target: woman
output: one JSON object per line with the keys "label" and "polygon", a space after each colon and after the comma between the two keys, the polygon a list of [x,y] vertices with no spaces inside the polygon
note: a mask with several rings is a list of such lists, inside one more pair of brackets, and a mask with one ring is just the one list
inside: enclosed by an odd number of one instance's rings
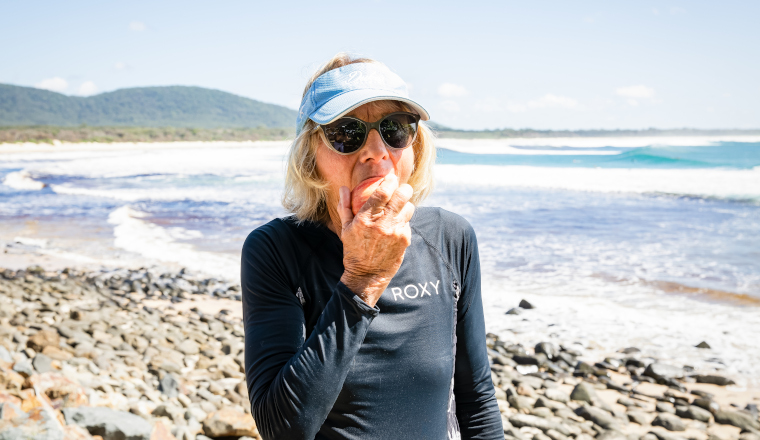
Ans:
{"label": "woman", "polygon": [[297,122],[297,135],[289,154],[284,205],[293,216],[274,220],[252,232],[243,246],[241,275],[243,291],[246,374],[252,414],[264,439],[503,439],[501,420],[494,394],[486,350],[477,244],[473,230],[463,218],[437,208],[414,208],[431,190],[431,169],[435,156],[431,133],[418,120],[428,120],[427,111],[407,96],[405,83],[381,63],[339,54],[318,71],[306,87]]}

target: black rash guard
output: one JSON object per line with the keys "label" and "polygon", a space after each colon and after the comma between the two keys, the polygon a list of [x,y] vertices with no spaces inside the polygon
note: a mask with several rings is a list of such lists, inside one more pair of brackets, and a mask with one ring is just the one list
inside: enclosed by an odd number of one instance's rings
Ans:
{"label": "black rash guard", "polygon": [[418,208],[411,221],[412,239],[400,268],[374,308],[369,306],[339,281],[344,271],[342,241],[323,224],[305,222],[298,225],[292,217],[274,220],[252,231],[243,246],[241,271],[245,333],[245,367],[252,414],[263,439],[456,439],[480,439],[504,439],[502,423],[493,388],[487,354],[476,237],[469,223],[459,216],[437,208]]}

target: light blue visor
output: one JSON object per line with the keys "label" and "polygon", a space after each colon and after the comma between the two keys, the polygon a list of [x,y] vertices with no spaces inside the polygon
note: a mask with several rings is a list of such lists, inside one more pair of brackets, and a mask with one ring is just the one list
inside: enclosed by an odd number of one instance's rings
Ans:
{"label": "light blue visor", "polygon": [[421,105],[409,98],[406,84],[403,80],[384,65],[377,63],[355,63],[336,69],[330,70],[317,78],[306,93],[302,101],[297,119],[297,135],[300,134],[307,120],[310,119],[321,125],[328,124],[335,121],[360,106],[370,102],[382,100],[394,100],[402,102],[410,106],[413,111],[419,114],[422,120],[429,120],[429,114]]}

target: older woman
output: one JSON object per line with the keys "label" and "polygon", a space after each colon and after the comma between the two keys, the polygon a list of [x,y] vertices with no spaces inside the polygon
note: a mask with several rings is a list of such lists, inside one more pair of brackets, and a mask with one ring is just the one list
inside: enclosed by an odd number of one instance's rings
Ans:
{"label": "older woman", "polygon": [[316,73],[305,89],[297,123],[297,134],[289,156],[284,205],[292,216],[272,221],[251,232],[242,250],[242,270],[246,374],[252,414],[264,439],[503,439],[501,419],[495,398],[486,350],[477,244],[473,230],[463,218],[437,208],[414,208],[431,191],[431,170],[435,154],[430,132],[420,121],[429,119],[426,110],[408,97],[404,81],[382,64],[368,59],[353,59],[340,53]]}

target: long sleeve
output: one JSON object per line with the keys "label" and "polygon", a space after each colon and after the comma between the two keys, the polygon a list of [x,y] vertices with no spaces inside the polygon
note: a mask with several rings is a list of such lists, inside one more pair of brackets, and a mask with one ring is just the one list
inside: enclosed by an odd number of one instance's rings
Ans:
{"label": "long sleeve", "polygon": [[379,311],[377,307],[370,307],[344,285],[338,283],[310,335],[306,340],[304,313],[289,275],[297,261],[283,254],[285,245],[278,237],[276,231],[267,225],[258,229],[250,234],[243,248],[241,271],[245,333],[245,368],[252,414],[263,439],[314,439],[339,395],[354,359],[361,346],[370,324]]}
{"label": "long sleeve", "polygon": [[502,423],[491,378],[485,338],[485,327],[481,289],[479,256],[474,232],[468,224],[467,233],[462,245],[460,273],[462,274],[462,286],[458,309],[457,336],[454,387],[457,415],[461,431],[462,439],[495,440],[504,438]]}

